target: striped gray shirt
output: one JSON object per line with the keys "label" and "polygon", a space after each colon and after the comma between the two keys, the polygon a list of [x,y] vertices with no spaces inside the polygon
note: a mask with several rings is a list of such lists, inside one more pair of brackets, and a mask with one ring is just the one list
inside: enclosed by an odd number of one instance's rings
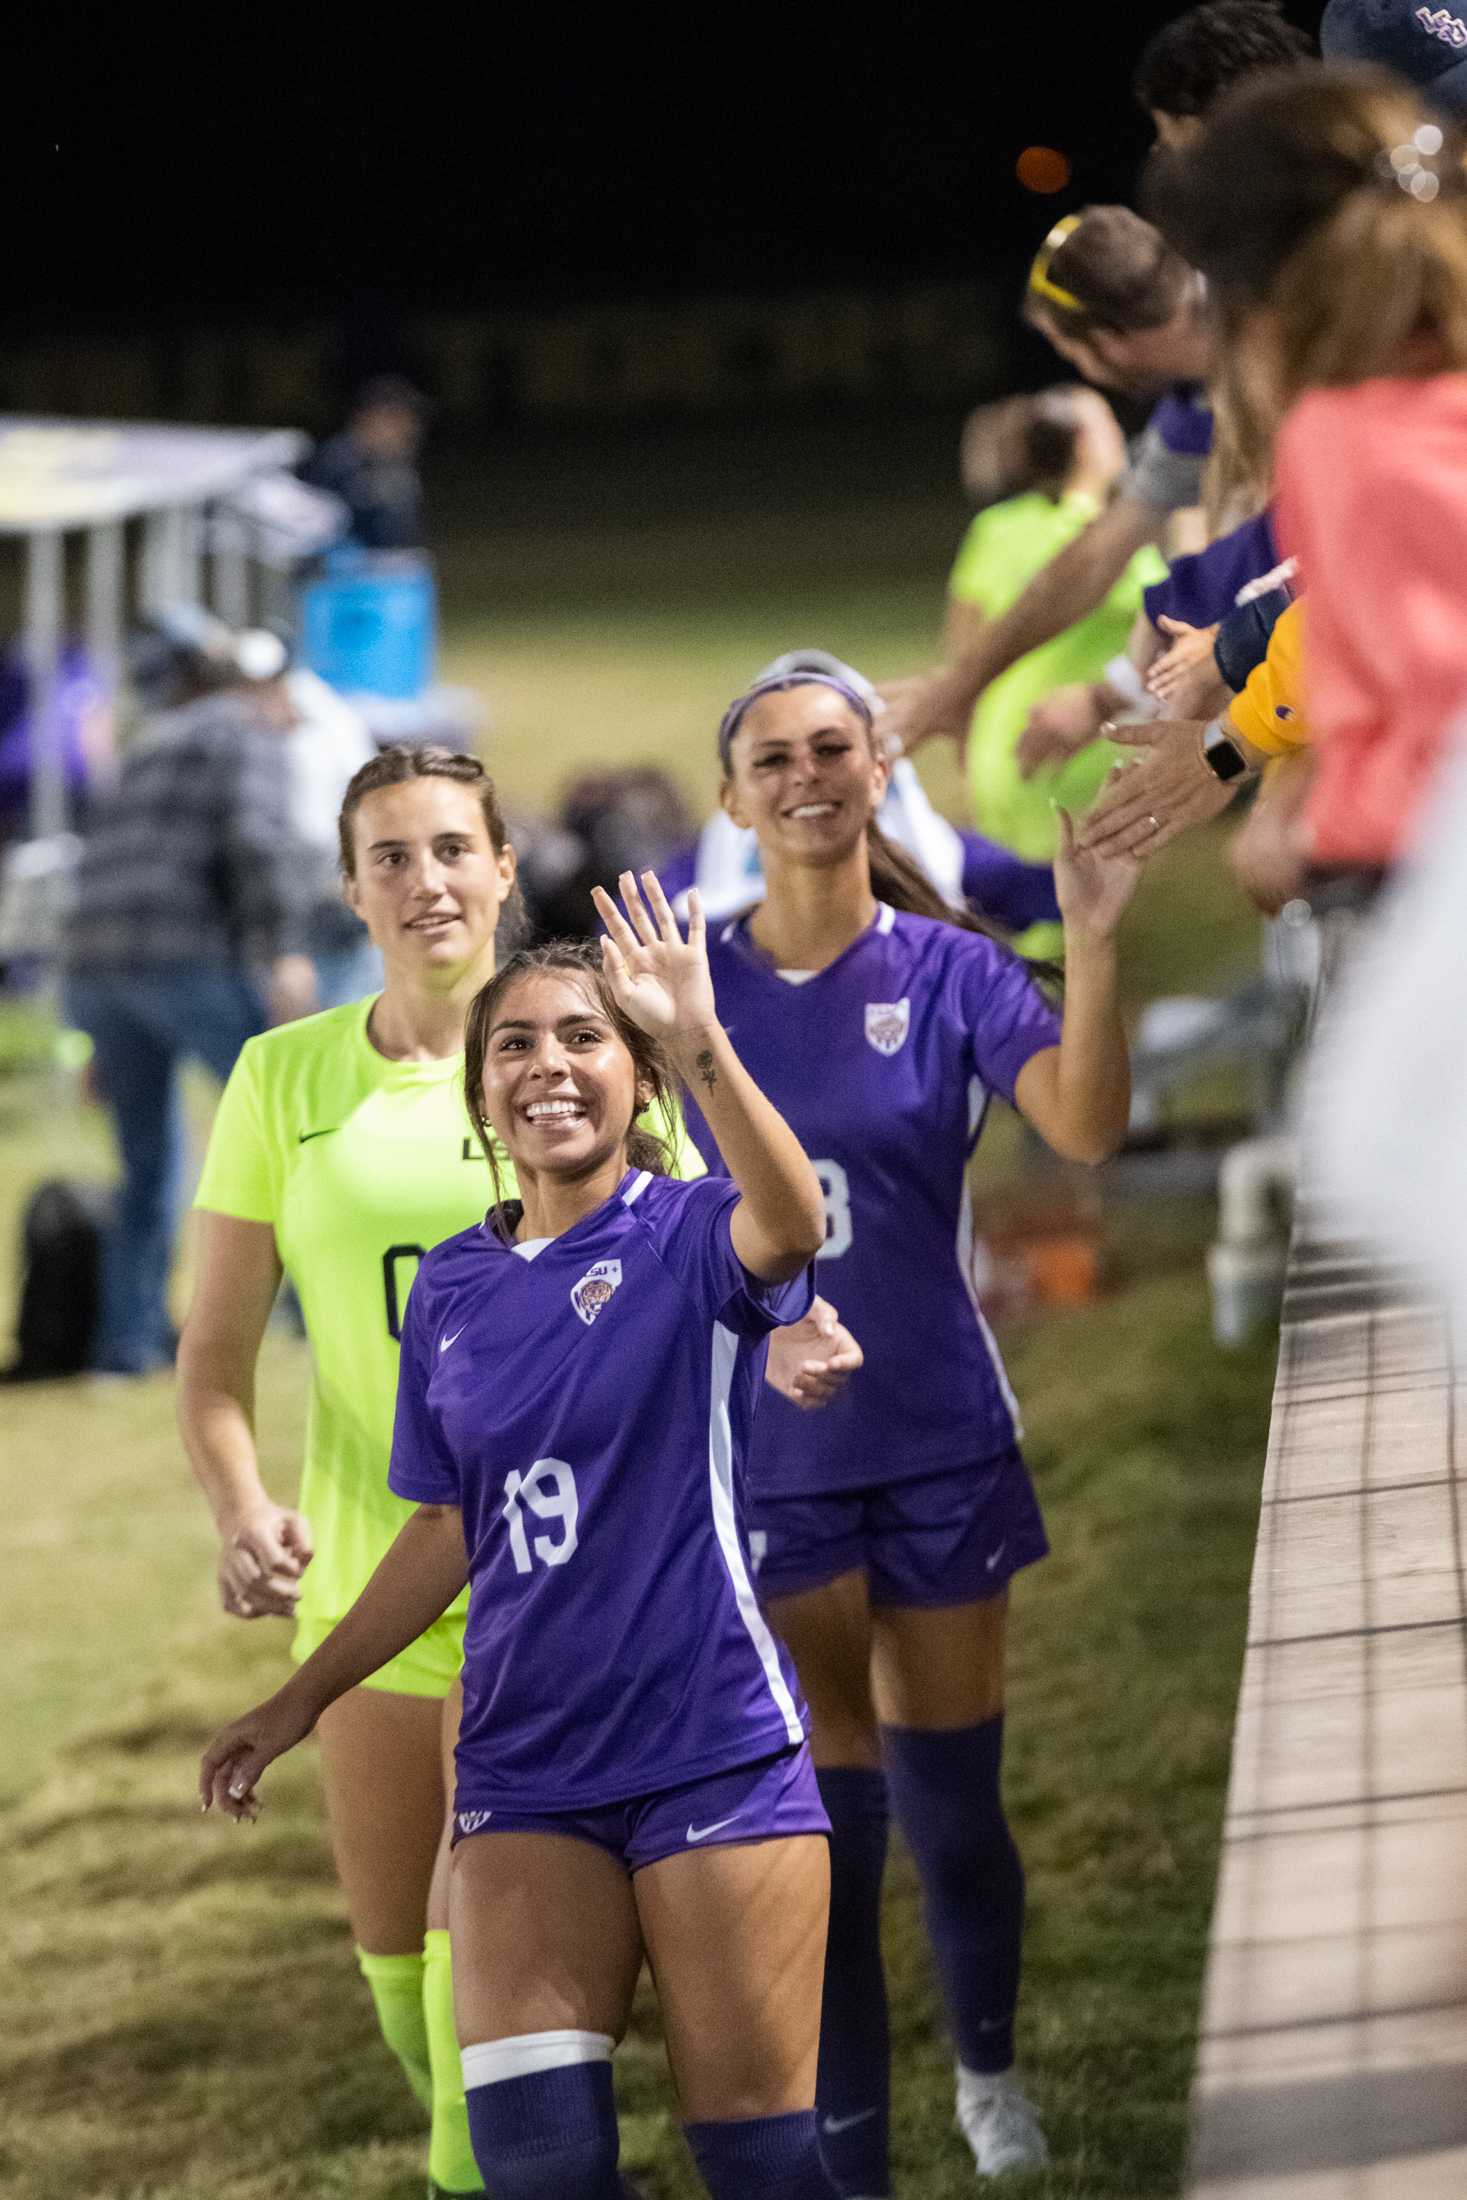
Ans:
{"label": "striped gray shirt", "polygon": [[306,921],[317,869],[291,827],[287,739],[262,723],[246,694],[227,692],[154,717],[124,752],[117,783],[86,838],[66,941],[66,960],[72,969],[168,964],[264,966],[280,953],[304,947]]}

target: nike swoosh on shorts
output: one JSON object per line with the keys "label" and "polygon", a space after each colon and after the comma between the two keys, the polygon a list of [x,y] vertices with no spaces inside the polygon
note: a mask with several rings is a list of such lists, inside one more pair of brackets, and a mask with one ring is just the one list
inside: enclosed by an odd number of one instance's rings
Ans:
{"label": "nike swoosh on shorts", "polygon": [[744,1813],[740,1812],[702,1828],[696,1828],[690,1823],[687,1829],[686,1839],[691,1843],[696,1843],[705,1839],[715,1832],[722,1830],[736,1821]]}
{"label": "nike swoosh on shorts", "polygon": [[838,2118],[828,2114],[824,2117],[821,2127],[824,2134],[834,2136],[876,2116],[877,2109],[873,2108]]}

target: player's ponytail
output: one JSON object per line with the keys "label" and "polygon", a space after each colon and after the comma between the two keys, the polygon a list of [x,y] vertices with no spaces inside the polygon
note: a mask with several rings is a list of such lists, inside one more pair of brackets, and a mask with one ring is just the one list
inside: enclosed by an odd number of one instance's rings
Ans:
{"label": "player's ponytail", "polygon": [[605,978],[598,942],[563,940],[513,952],[474,997],[466,1017],[464,1090],[469,1122],[488,1162],[496,1207],[502,1203],[501,1150],[487,1117],[484,1087],[484,1063],[489,1035],[511,989],[526,977],[562,973],[581,984],[632,1056],[638,1093],[649,1096],[629,1128],[626,1153],[629,1167],[656,1175],[674,1174],[680,1121],[677,1075],[664,1048],[624,1013]]}

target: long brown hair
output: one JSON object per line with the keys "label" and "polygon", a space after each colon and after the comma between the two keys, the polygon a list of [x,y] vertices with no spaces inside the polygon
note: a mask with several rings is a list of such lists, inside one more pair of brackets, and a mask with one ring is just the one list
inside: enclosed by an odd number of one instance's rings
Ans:
{"label": "long brown hair", "polygon": [[489,1035],[509,991],[523,979],[544,974],[566,975],[583,985],[595,1006],[631,1054],[638,1094],[647,1094],[631,1124],[627,1141],[628,1166],[658,1175],[674,1174],[680,1118],[677,1075],[664,1048],[631,1020],[617,1002],[604,972],[598,944],[588,941],[560,940],[514,951],[472,999],[465,1023],[464,1095],[471,1125],[489,1164],[496,1208],[503,1199],[499,1144],[486,1117],[484,1065]]}
{"label": "long brown hair", "polygon": [[[1431,338],[1443,369],[1467,367],[1467,187],[1462,130],[1389,73],[1369,66],[1302,67],[1269,72],[1226,96],[1193,148],[1156,168],[1147,203],[1172,240],[1204,273],[1221,320],[1226,358],[1248,316],[1265,307],[1276,330],[1277,402],[1280,412],[1308,387],[1348,384],[1401,371],[1402,357],[1412,339]],[[1254,419],[1252,441],[1278,424]],[[1242,415],[1249,401],[1241,391],[1233,399]]]}

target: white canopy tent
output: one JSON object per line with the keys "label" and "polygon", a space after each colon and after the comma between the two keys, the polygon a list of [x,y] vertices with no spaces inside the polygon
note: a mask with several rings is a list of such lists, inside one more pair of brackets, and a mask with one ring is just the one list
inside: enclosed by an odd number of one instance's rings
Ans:
{"label": "white canopy tent", "polygon": [[[23,647],[31,682],[33,741],[30,828],[37,840],[64,833],[68,823],[63,743],[55,703],[67,619],[66,536],[84,536],[83,605],[78,630],[101,678],[114,691],[120,678],[124,630],[130,607],[144,614],[171,602],[208,603],[231,625],[246,624],[250,611],[250,558],[261,550],[263,477],[278,477],[304,454],[310,440],[298,431],[215,430],[0,415],[0,534],[25,543]],[[140,523],[138,556],[128,560],[127,526]],[[282,480],[280,492],[309,500],[314,493]]]}

